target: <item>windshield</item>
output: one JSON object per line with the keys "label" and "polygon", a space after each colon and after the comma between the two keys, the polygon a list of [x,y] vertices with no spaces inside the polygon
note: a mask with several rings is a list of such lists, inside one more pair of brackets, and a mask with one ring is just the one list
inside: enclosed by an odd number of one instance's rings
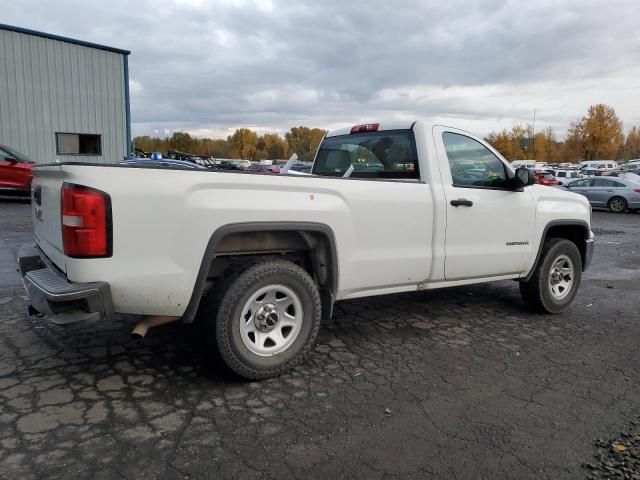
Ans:
{"label": "windshield", "polygon": [[415,179],[419,178],[418,165],[413,130],[390,130],[386,131],[344,135],[325,138],[321,144],[313,166],[312,173],[316,175],[343,177],[352,165],[353,170],[350,176],[356,178]]}
{"label": "windshield", "polygon": [[23,162],[30,163],[35,163],[30,158],[23,154],[9,147],[2,145],[0,145],[0,150],[3,150],[8,154],[18,160]]}

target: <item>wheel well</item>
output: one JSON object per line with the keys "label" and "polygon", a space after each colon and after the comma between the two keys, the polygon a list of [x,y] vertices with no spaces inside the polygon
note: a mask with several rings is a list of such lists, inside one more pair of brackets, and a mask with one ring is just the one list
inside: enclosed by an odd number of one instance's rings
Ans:
{"label": "wheel well", "polygon": [[526,282],[530,280],[537,267],[540,260],[540,256],[545,242],[548,238],[561,238],[566,239],[574,243],[579,250],[584,269],[587,253],[585,240],[589,238],[589,228],[587,224],[582,222],[578,223],[565,223],[549,225],[545,230],[541,239],[535,261],[527,276],[518,280]]}
{"label": "wheel well", "polygon": [[618,195],[614,195],[608,199],[607,204],[608,205],[614,199],[620,199],[624,201],[626,205],[628,203],[626,199],[626,198],[622,197],[624,196]]}
{"label": "wheel well", "polygon": [[541,243],[541,248],[547,238],[563,238],[569,240],[574,243],[580,252],[581,258],[584,265],[586,256],[585,239],[589,238],[589,233],[588,228],[582,225],[576,225],[558,225],[552,226],[547,230],[546,234]]}
{"label": "wheel well", "polygon": [[319,285],[334,289],[337,283],[336,271],[332,268],[333,260],[332,243],[325,233],[314,231],[282,230],[263,230],[259,231],[236,232],[230,233],[222,238],[216,247],[207,278],[211,279],[223,276],[228,269],[236,266],[240,266],[253,261],[253,257],[267,255],[288,257],[309,272]]}
{"label": "wheel well", "polygon": [[183,316],[183,321],[188,323],[194,320],[204,289],[215,291],[215,283],[230,273],[245,268],[259,257],[269,256],[288,259],[305,269],[318,284],[322,301],[323,316],[328,319],[331,315],[334,301],[338,286],[338,271],[337,252],[333,233],[328,227],[309,223],[302,225],[286,224],[272,226],[268,224],[247,224],[231,225],[216,231],[209,242],[198,275],[191,299]]}

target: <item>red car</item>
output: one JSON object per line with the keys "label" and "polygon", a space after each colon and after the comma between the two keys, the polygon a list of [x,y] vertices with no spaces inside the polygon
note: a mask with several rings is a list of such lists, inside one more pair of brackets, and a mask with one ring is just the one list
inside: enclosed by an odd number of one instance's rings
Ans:
{"label": "red car", "polygon": [[32,167],[34,163],[31,159],[11,148],[0,144],[0,195],[5,196],[24,196],[29,197],[30,193],[32,178]]}
{"label": "red car", "polygon": [[279,174],[279,167],[274,165],[253,164],[243,171],[255,173],[270,174]]}
{"label": "red car", "polygon": [[551,174],[547,173],[537,173],[535,174],[537,183],[541,185],[550,186],[555,186],[559,185],[559,181]]}

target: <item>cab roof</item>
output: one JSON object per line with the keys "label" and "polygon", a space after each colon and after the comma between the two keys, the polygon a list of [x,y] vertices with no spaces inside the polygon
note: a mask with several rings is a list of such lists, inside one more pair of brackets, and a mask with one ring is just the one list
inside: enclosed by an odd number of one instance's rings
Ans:
{"label": "cab roof", "polygon": [[[372,122],[368,124],[378,124],[377,131],[392,130],[407,130],[411,129],[416,122],[414,121],[392,121],[388,122]],[[331,137],[350,134],[352,129],[355,125],[350,126],[330,131],[327,133],[326,137]],[[358,124],[359,125],[366,125],[368,123]]]}

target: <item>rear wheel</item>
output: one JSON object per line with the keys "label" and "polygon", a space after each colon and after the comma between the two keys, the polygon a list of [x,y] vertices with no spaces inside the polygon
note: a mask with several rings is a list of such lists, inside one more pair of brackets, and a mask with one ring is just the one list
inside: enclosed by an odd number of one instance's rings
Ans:
{"label": "rear wheel", "polygon": [[627,209],[628,205],[625,199],[621,197],[614,197],[608,201],[608,206],[609,210],[614,213],[622,213]]}
{"label": "rear wheel", "polygon": [[557,313],[565,309],[574,299],[581,281],[582,262],[579,250],[573,242],[565,239],[551,238],[545,242],[537,267],[529,281],[520,283],[521,294],[526,304],[535,311],[546,313]]}
{"label": "rear wheel", "polygon": [[316,284],[307,272],[292,262],[281,260],[262,260],[226,281],[221,291],[216,292],[219,297],[218,308],[205,320],[209,344],[216,346],[222,359],[236,373],[248,379],[262,379],[279,375],[298,364],[309,351],[319,331],[321,312],[320,296]]}

